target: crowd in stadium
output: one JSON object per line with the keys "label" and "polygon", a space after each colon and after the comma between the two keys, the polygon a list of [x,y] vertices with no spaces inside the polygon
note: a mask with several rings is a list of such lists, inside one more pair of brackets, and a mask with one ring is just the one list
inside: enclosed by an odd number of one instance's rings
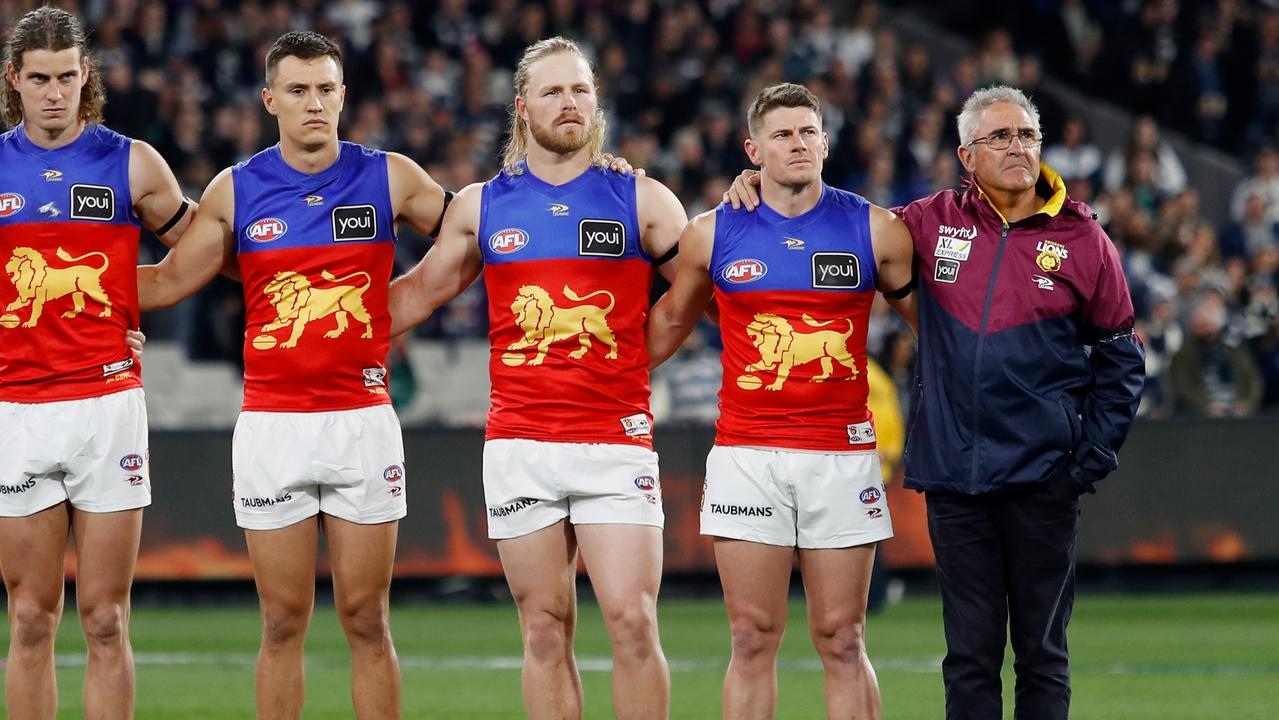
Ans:
{"label": "crowd in stadium", "polygon": [[[1090,203],[1123,254],[1148,358],[1149,381],[1142,412],[1156,417],[1174,414],[1247,415],[1279,404],[1279,232],[1279,155],[1273,148],[1279,111],[1279,12],[1231,0],[1019,3],[1009,30],[993,29],[974,37],[972,54],[943,68],[925,45],[905,43],[871,0],[836,8],[819,0],[602,3],[567,0],[415,3],[368,0],[189,1],[88,0],[62,4],[85,17],[108,91],[107,125],[154,144],[171,164],[189,195],[196,198],[217,169],[248,158],[274,137],[260,100],[262,58],[271,40],[291,28],[313,28],[339,40],[347,54],[347,100],[341,133],[346,139],[408,154],[448,189],[492,177],[507,124],[513,64],[526,44],[557,33],[576,38],[597,64],[610,131],[607,146],[674,189],[692,215],[716,205],[730,180],[743,168],[744,101],[768,83],[802,81],[821,98],[831,145],[825,180],[890,208],[959,182],[954,119],[960,102],[979,86],[999,82],[1022,87],[1040,104],[1045,135],[1043,160],[1064,175],[1072,197]],[[239,290],[226,283],[210,287],[174,321],[151,331],[185,340],[193,358],[238,358]],[[1254,170],[1235,190],[1230,217],[1204,217],[1195,185],[1160,129],[1169,128],[1230,151]],[[1043,71],[1095,95],[1121,97],[1138,113],[1125,147],[1096,147],[1085,121],[1039,88]],[[421,332],[432,337],[482,337],[487,330],[481,291],[475,287],[426,324]],[[911,382],[911,345],[906,329],[883,312],[870,346],[904,391]],[[421,257],[426,241],[405,232],[399,252],[405,268]],[[0,6],[7,18],[31,3],[4,2]],[[1039,29],[1033,44],[1022,39],[1027,22]],[[718,378],[694,369],[691,376],[712,384]]]}

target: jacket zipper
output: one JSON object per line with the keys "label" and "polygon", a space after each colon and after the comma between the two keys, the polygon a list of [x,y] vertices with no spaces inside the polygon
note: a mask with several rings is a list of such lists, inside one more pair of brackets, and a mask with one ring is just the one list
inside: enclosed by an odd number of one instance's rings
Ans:
{"label": "jacket zipper", "polygon": [[1002,228],[1000,241],[992,268],[981,319],[975,352],[972,397],[972,406],[974,410],[974,422],[972,460],[970,471],[969,491],[976,494],[978,488],[978,470],[982,435],[981,418],[981,395],[980,391],[981,373],[981,365],[987,326],[995,288],[1010,227],[1005,223],[1001,223]]}

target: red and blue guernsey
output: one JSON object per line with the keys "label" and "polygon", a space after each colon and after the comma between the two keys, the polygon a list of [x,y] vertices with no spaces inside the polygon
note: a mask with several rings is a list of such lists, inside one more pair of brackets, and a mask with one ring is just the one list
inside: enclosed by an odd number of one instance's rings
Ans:
{"label": "red and blue guernsey", "polygon": [[389,348],[389,314],[386,294],[392,271],[395,241],[386,156],[381,152],[343,141],[336,163],[319,173],[306,174],[285,163],[277,145],[232,168],[235,203],[234,226],[246,305],[245,385],[244,410],[283,412],[337,411],[389,403],[386,359]]}
{"label": "red and blue guernsey", "polygon": [[484,185],[478,238],[485,265],[484,277],[489,301],[491,400],[486,439],[527,439],[556,442],[639,444],[651,447],[648,359],[644,333],[653,265],[641,247],[636,198],[636,177],[593,167],[567,183],[552,186],[538,178],[521,162],[517,173],[502,172]]}
{"label": "red and blue guernsey", "polygon": [[140,225],[133,213],[128,175],[131,139],[92,123],[73,142],[54,150],[42,149],[31,141],[21,124],[0,137],[0,165],[4,170],[0,186],[0,258],[4,263],[5,278],[0,279],[0,402],[47,402],[91,398],[141,386],[140,370],[125,343],[126,330],[138,326],[136,271]]}
{"label": "red and blue guernsey", "polygon": [[813,210],[789,219],[763,204],[753,213],[723,205],[717,211],[710,271],[713,279],[723,341],[723,373],[716,444],[830,452],[874,450],[875,437],[867,404],[866,351],[867,322],[876,289],[876,264],[871,242],[868,202],[863,197],[823,185],[821,198]]}

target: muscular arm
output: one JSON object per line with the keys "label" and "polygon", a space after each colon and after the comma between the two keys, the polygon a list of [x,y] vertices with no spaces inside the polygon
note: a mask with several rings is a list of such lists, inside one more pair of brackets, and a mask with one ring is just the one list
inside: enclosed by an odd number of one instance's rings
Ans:
{"label": "muscular arm", "polygon": [[[873,205],[870,210],[870,221],[872,245],[877,262],[877,277],[878,289],[882,292],[893,292],[905,287],[912,282],[914,260],[913,239],[905,223],[889,210]],[[917,309],[913,293],[901,299],[885,298],[894,309],[918,335]]]}
{"label": "muscular arm", "polygon": [[[637,211],[641,232],[641,241],[644,251],[653,259],[662,258],[680,242],[681,233],[688,222],[686,212],[677,197],[661,183],[648,177],[637,177]],[[673,283],[676,277],[679,263],[678,257],[661,265],[657,269],[667,281]]]}
{"label": "muscular arm", "polygon": [[[135,140],[131,143],[128,173],[134,211],[143,226],[149,230],[156,231],[168,224],[181,207],[184,200],[179,184],[169,166],[156,150],[147,143]],[[172,248],[192,221],[198,204],[190,200],[190,204],[183,216],[163,234],[156,235],[167,246]]]}
{"label": "muscular arm", "polygon": [[397,219],[402,219],[423,235],[432,235],[440,227],[444,206],[444,189],[437,183],[417,164],[405,156],[397,153],[387,153],[388,176],[393,213]]}
{"label": "muscular arm", "polygon": [[391,283],[388,293],[388,305],[392,320],[390,333],[393,337],[420,323],[439,307],[456,297],[474,281],[482,269],[482,257],[476,238],[479,224],[482,184],[473,184],[459,192],[445,213],[436,242],[421,262],[408,272]]}
{"label": "muscular arm", "polygon": [[709,271],[715,228],[715,211],[711,210],[698,216],[685,227],[679,241],[681,261],[672,286],[651,309],[647,323],[647,340],[650,370],[670,357],[694,328],[699,317],[711,301],[713,294],[713,283]]}
{"label": "muscular arm", "polygon": [[146,311],[170,306],[189,296],[212,279],[229,260],[234,257],[233,232],[234,197],[231,172],[229,168],[216,176],[203,194],[203,204],[198,215],[188,226],[177,243],[159,264],[138,267],[138,293],[140,309]]}

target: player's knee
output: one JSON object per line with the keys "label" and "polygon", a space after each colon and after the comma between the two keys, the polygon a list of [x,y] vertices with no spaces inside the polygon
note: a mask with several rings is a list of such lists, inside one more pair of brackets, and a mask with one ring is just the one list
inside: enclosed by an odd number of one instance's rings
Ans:
{"label": "player's knee", "polygon": [[113,602],[105,602],[81,609],[81,623],[86,640],[91,645],[105,647],[118,645],[126,638],[127,610],[124,605]]}
{"label": "player's knee", "polygon": [[638,599],[605,612],[606,623],[616,653],[645,656],[651,655],[658,648],[658,629],[655,608],[652,603]]}
{"label": "player's knee", "polygon": [[823,662],[853,665],[860,663],[865,652],[864,637],[865,620],[835,619],[815,623],[811,630],[812,639],[815,647]]}
{"label": "player's knee", "polygon": [[380,599],[371,602],[359,603],[344,607],[339,610],[341,622],[350,644],[375,645],[389,644],[390,635],[389,611],[386,603]]}
{"label": "player's knee", "polygon": [[557,660],[565,657],[569,651],[569,641],[570,631],[568,625],[569,619],[566,614],[544,611],[527,612],[524,621],[524,628],[526,653],[531,659],[544,660]]}
{"label": "player's knee", "polygon": [[263,605],[262,614],[262,640],[264,646],[275,646],[288,645],[301,642],[305,635],[310,617],[309,607],[280,604]]}
{"label": "player's knee", "polygon": [[58,610],[56,606],[48,607],[40,603],[20,600],[14,600],[11,605],[12,614],[10,622],[13,643],[21,647],[30,649],[45,646],[51,646],[58,622]]}
{"label": "player's knee", "polygon": [[739,620],[731,623],[731,643],[733,656],[737,659],[747,662],[764,659],[770,659],[776,655],[782,639],[784,625],[762,617]]}

